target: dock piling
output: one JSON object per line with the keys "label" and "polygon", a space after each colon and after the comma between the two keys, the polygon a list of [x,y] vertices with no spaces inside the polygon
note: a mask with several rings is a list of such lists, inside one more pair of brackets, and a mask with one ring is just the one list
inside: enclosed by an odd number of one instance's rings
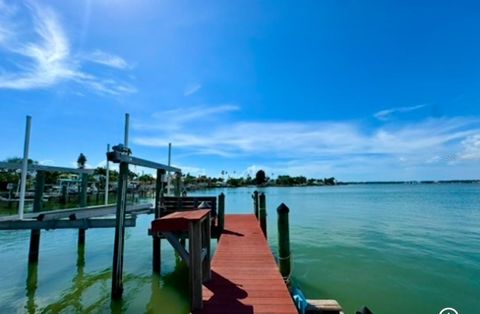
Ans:
{"label": "dock piling", "polygon": [[267,237],[267,225],[266,218],[267,214],[266,211],[266,198],[264,193],[262,191],[259,196],[259,216],[260,226],[265,237],[266,239]]}
{"label": "dock piling", "polygon": [[124,246],[125,224],[125,214],[127,202],[126,196],[128,175],[128,162],[120,162],[117,193],[117,204],[116,217],[115,236],[113,257],[112,276],[112,298],[117,299],[121,298],[123,290],[123,281],[122,277],[123,273],[123,258]]}
{"label": "dock piling", "polygon": [[182,193],[181,188],[181,174],[180,172],[176,172],[175,175],[175,181],[174,196],[179,197],[180,197]]}
{"label": "dock piling", "polygon": [[254,207],[254,213],[258,220],[259,217],[259,207],[258,200],[259,192],[256,190],[255,190],[252,195]]}
{"label": "dock piling", "polygon": [[[37,171],[35,183],[35,192],[33,208],[33,212],[40,212],[42,208],[42,202],[45,183],[45,176],[46,176],[44,171]],[[39,252],[40,239],[41,231],[39,230],[31,230],[30,242],[29,253],[29,263],[33,263],[38,262]]]}
{"label": "dock piling", "polygon": [[224,229],[225,211],[225,195],[222,191],[218,197],[218,222],[217,224],[218,228],[218,232],[219,236],[223,231]]}
{"label": "dock piling", "polygon": [[283,203],[277,208],[278,218],[278,232],[279,254],[279,264],[280,272],[285,281],[286,281],[288,284],[291,270],[291,256],[290,252],[289,229],[289,208]]}
{"label": "dock piling", "polygon": [[[81,176],[80,198],[80,207],[86,207],[87,205],[87,182],[88,176],[86,173],[82,173]],[[85,244],[85,237],[86,229],[81,228],[78,232],[78,246],[81,246]]]}
{"label": "dock piling", "polygon": [[[155,195],[155,211],[154,213],[155,219],[161,217],[161,210],[164,186],[163,185],[163,179],[166,171],[162,169],[157,169]],[[153,236],[153,247],[152,256],[153,272],[157,273],[161,273],[161,238],[157,236]]]}

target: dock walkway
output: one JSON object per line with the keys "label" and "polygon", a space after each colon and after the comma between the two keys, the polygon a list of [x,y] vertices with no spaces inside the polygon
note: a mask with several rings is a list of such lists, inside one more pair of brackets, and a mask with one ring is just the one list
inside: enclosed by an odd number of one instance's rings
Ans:
{"label": "dock walkway", "polygon": [[212,277],[210,281],[204,283],[203,290],[203,309],[193,313],[260,313],[264,314],[271,313],[281,314],[285,313],[298,314],[289,292],[281,276],[267,241],[264,236],[255,215],[234,214],[225,216],[225,228],[217,247],[212,263]]}

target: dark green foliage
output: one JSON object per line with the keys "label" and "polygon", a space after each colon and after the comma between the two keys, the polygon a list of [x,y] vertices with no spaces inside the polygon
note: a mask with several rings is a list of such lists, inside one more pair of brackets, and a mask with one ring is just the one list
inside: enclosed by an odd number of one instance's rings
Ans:
{"label": "dark green foliage", "polygon": [[266,175],[264,170],[258,170],[255,177],[255,181],[257,185],[261,185],[267,182],[267,180]]}
{"label": "dark green foliage", "polygon": [[78,168],[82,169],[85,168],[85,167],[87,160],[86,156],[82,153],[81,152],[77,160],[77,162]]}

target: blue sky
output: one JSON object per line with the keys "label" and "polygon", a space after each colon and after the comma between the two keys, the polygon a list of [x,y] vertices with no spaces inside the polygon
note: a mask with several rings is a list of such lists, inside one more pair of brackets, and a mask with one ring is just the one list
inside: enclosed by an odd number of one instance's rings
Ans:
{"label": "blue sky", "polygon": [[480,178],[480,18],[480,5],[475,1],[191,1],[104,0],[88,1],[35,1],[27,2],[0,0],[0,131],[3,137],[0,159],[21,155],[26,114],[33,117],[31,157],[45,164],[71,166],[82,151],[91,167],[103,165],[106,145],[123,141],[123,119],[126,112],[131,114],[130,146],[135,156],[166,163],[168,141],[173,143],[173,163],[189,173],[218,176],[222,169],[237,177],[264,168],[270,176],[285,174],[313,177],[335,177],[341,180],[394,180]]}

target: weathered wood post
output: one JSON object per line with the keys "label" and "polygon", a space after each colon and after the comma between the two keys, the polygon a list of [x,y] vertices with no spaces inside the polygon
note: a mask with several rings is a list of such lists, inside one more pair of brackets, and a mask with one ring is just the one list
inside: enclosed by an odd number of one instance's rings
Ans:
{"label": "weathered wood post", "polygon": [[189,285],[191,300],[191,309],[202,309],[203,304],[202,295],[202,289],[203,277],[202,272],[203,272],[201,252],[202,244],[202,225],[200,221],[195,221],[189,223],[189,269]]}
{"label": "weathered wood post", "polygon": [[225,194],[222,192],[218,197],[218,225],[217,223],[218,229],[218,237],[222,233],[224,229],[225,209]]}
{"label": "weathered wood post", "polygon": [[264,234],[265,238],[267,238],[267,228],[266,215],[267,217],[266,208],[266,200],[265,195],[262,191],[259,196],[259,216],[260,226]]}
{"label": "weathered wood post", "polygon": [[[87,205],[87,186],[88,176],[86,173],[82,173],[81,176],[80,198],[80,207],[86,207]],[[84,229],[80,228],[78,232],[78,246],[84,245],[85,243],[85,235],[86,229]]]}
{"label": "weathered wood post", "polygon": [[113,257],[112,276],[112,298],[115,299],[121,298],[123,290],[123,258],[124,246],[125,224],[125,216],[127,201],[126,197],[128,174],[128,163],[124,162],[120,162],[119,167],[119,172],[117,194],[117,204],[116,217],[115,236]]}
{"label": "weathered wood post", "polygon": [[[37,171],[35,183],[35,192],[33,208],[33,212],[40,212],[42,208],[42,202],[45,183],[45,177],[46,175],[44,171]],[[40,239],[41,231],[32,229],[31,231],[29,253],[29,263],[34,263],[38,262],[39,252]]]}
{"label": "weathered wood post", "polygon": [[[164,184],[163,186],[164,177],[165,173],[166,173],[164,169],[157,169],[156,179],[155,196],[155,208],[154,215],[155,219],[160,218],[161,216],[161,209],[164,190]],[[153,272],[160,273],[161,269],[161,238],[158,236],[153,236],[153,245],[152,258]]]}
{"label": "weathered wood post", "polygon": [[278,218],[278,231],[279,253],[279,264],[280,272],[285,281],[289,281],[290,274],[291,270],[291,262],[290,258],[291,256],[290,252],[289,229],[289,208],[283,203],[277,208]]}
{"label": "weathered wood post", "polygon": [[180,197],[181,195],[181,174],[180,172],[176,172],[175,175],[175,183],[174,196],[176,197]]}
{"label": "weathered wood post", "polygon": [[252,195],[254,207],[254,212],[257,219],[259,219],[259,206],[258,202],[259,192],[256,190],[255,190]]}
{"label": "weathered wood post", "polygon": [[61,197],[60,202],[63,204],[67,204],[68,200],[68,192],[67,187],[66,185],[62,185],[61,188]]}

